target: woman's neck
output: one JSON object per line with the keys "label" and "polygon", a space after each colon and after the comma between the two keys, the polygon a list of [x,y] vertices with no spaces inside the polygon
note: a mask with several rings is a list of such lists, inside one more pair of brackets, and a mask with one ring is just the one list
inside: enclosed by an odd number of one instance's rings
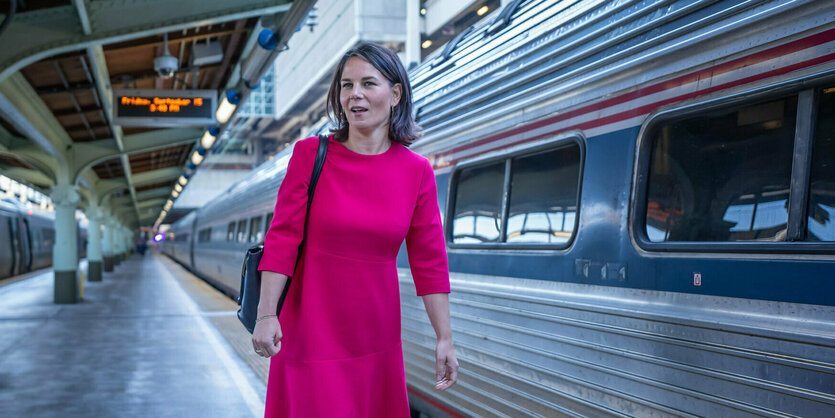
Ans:
{"label": "woman's neck", "polygon": [[363,131],[349,126],[348,138],[344,145],[352,151],[357,153],[371,155],[384,153],[391,146],[391,142],[388,137],[388,125],[385,125],[370,131]]}

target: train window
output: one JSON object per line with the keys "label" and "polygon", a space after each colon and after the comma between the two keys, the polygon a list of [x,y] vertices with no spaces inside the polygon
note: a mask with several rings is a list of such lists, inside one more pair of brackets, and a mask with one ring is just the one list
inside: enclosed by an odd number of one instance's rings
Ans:
{"label": "train window", "polygon": [[578,193],[580,166],[580,146],[572,142],[568,147],[513,159],[511,166],[511,176],[509,210],[507,225],[507,242],[516,243],[532,243],[565,244],[569,242],[574,232]]}
{"label": "train window", "polygon": [[707,111],[654,124],[647,133],[651,150],[646,202],[645,231],[650,242],[782,241],[786,239],[789,194],[797,108],[797,95],[786,98]]}
{"label": "train window", "polygon": [[227,235],[227,242],[231,242],[235,241],[235,227],[236,225],[234,221],[228,224]]}
{"label": "train window", "polygon": [[246,238],[246,226],[247,220],[243,219],[238,221],[237,228],[237,242],[244,242]]}
{"label": "train window", "polygon": [[261,227],[262,216],[251,218],[250,223],[249,233],[248,240],[250,242],[260,242],[263,237],[263,233]]}
{"label": "train window", "polygon": [[203,229],[199,232],[198,237],[198,242],[209,242],[211,239],[211,227]]}
{"label": "train window", "polygon": [[835,85],[821,90],[819,98],[812,149],[812,155],[806,240],[811,241],[835,241]]}
{"label": "train window", "polygon": [[273,217],[273,213],[268,213],[266,216],[266,221],[264,231],[264,238],[270,227]]}
{"label": "train window", "polygon": [[446,228],[450,245],[489,247],[495,248],[534,247],[564,248],[569,245],[575,233],[582,163],[583,143],[580,139],[572,136],[570,141],[563,137],[555,138],[511,149],[498,155],[490,161],[480,161],[465,165],[452,173],[449,214],[452,220]]}
{"label": "train window", "polygon": [[452,242],[458,244],[500,242],[502,211],[502,198],[505,173],[505,161],[499,163],[463,169],[458,174],[452,229]]}

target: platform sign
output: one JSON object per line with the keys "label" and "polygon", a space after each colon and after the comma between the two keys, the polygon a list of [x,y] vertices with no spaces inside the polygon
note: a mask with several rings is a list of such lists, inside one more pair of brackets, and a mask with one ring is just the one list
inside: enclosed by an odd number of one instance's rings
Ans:
{"label": "platform sign", "polygon": [[165,127],[216,124],[215,115],[217,107],[217,93],[213,90],[155,90],[134,89],[130,90],[114,90],[113,111],[115,124],[125,126]]}

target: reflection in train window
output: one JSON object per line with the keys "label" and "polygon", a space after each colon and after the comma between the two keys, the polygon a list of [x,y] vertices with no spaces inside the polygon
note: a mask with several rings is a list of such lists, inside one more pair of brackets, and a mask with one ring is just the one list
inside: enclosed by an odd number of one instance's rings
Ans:
{"label": "reflection in train window", "polygon": [[784,241],[786,236],[788,205],[797,105],[797,96],[767,102],[708,111],[657,124],[649,132],[652,148],[647,194],[646,234],[651,241]]}
{"label": "reflection in train window", "polygon": [[262,233],[261,224],[262,218],[263,217],[260,216],[251,218],[248,239],[249,242],[260,242],[263,237]]}
{"label": "reflection in train window", "polygon": [[211,239],[211,227],[203,229],[199,232],[198,237],[198,242],[209,242]]}
{"label": "reflection in train window", "polygon": [[227,237],[227,242],[231,242],[235,241],[235,222],[233,221],[228,224]]}
{"label": "reflection in train window", "polygon": [[812,148],[812,158],[810,178],[809,203],[806,240],[811,241],[835,241],[835,85],[821,90],[815,125],[815,131]]}
{"label": "reflection in train window", "polygon": [[244,242],[246,238],[246,226],[247,220],[245,219],[241,219],[243,220],[238,221],[237,228],[237,242]]}
{"label": "reflection in train window", "polygon": [[54,229],[49,228],[51,229],[46,229],[42,230],[43,238],[43,244],[45,248],[50,248],[54,245],[55,233]]}
{"label": "reflection in train window", "polygon": [[458,179],[456,190],[455,210],[453,218],[452,233],[453,242],[459,244],[493,242],[500,242],[502,198],[505,168],[505,161],[491,165],[468,168],[461,170]]}
{"label": "reflection in train window", "polygon": [[568,147],[514,159],[512,163],[511,173],[510,201],[507,234],[507,242],[520,243],[538,243],[565,244],[571,239],[574,229],[577,204],[580,167],[580,147],[575,142]]}
{"label": "reflection in train window", "polygon": [[263,233],[265,234],[263,236],[265,237],[268,230],[269,230],[273,217],[273,213],[268,213],[266,216],[266,221]]}

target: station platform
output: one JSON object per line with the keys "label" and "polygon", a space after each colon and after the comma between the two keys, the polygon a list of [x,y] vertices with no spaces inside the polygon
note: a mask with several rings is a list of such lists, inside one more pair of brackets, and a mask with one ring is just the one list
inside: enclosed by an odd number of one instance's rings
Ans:
{"label": "station platform", "polygon": [[82,303],[67,305],[53,304],[53,272],[48,269],[0,282],[0,417],[89,417],[93,416],[152,417],[262,417],[269,361],[252,353],[249,334],[236,319],[237,304],[160,253],[151,252],[145,256],[133,255],[103,277],[102,282],[84,284]]}

